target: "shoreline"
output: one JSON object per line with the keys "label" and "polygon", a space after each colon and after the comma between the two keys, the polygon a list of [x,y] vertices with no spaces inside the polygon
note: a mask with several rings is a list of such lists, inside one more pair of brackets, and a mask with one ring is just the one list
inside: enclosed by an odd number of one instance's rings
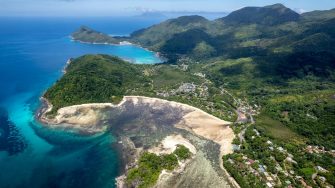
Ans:
{"label": "shoreline", "polygon": [[[236,136],[232,133],[229,133],[231,122],[225,121],[218,118],[202,110],[197,108],[190,105],[158,98],[147,97],[143,96],[124,96],[121,101],[117,104],[107,103],[92,103],[69,106],[69,107],[60,108],[57,112],[57,115],[61,111],[62,113],[69,109],[72,113],[76,114],[76,110],[81,109],[99,109],[116,108],[120,107],[127,102],[132,102],[135,106],[139,103],[144,104],[149,104],[153,109],[157,108],[161,105],[168,105],[172,107],[187,111],[189,112],[184,116],[183,122],[176,123],[175,127],[179,129],[183,129],[193,134],[203,137],[216,143],[220,145],[220,154],[219,158],[220,164],[218,164],[224,172],[225,179],[227,179],[229,183],[233,187],[237,187],[238,184],[230,175],[225,169],[222,164],[222,155],[233,152],[231,149],[232,148],[231,143],[232,139]],[[52,104],[45,98],[41,96],[42,106],[38,112],[36,116],[41,122],[52,128],[57,128],[57,126],[50,126],[56,123],[61,123],[60,119],[53,120],[56,118],[49,119],[46,114],[52,110]],[[206,120],[210,119],[214,122],[207,124],[203,126],[210,126],[219,122],[220,125],[216,125],[216,129],[210,130],[212,129],[204,128],[207,130],[197,130],[199,124],[193,124],[196,126],[194,127],[188,122],[187,118],[192,118],[192,116],[189,117],[187,116],[193,113],[193,115],[200,115],[198,120],[201,124],[206,123]],[[80,130],[83,127],[69,124],[64,125],[59,127],[62,128],[69,126],[75,129],[79,128],[78,133],[87,133],[87,135],[105,132],[105,128],[99,129],[84,129]],[[178,127],[178,124],[182,125],[183,123],[191,128],[185,127]],[[233,134],[228,138],[223,137],[228,134]],[[221,129],[224,134],[221,134],[221,131],[216,130]],[[207,118],[202,119],[204,115]],[[123,145],[123,142],[117,144]],[[122,178],[115,180],[120,181]],[[120,176],[116,177],[120,178]]]}
{"label": "shoreline", "polygon": [[65,74],[68,72],[66,70],[68,66],[72,63],[73,59],[74,58],[69,58],[66,63],[62,70],[62,73]]}
{"label": "shoreline", "polygon": [[[142,96],[138,96],[134,95],[135,96],[124,96],[122,100],[117,104],[109,103],[88,103],[75,105],[69,106],[68,107],[82,107],[99,106],[107,106],[105,105],[112,107],[119,107],[123,104],[129,99],[144,99],[161,101],[167,103],[173,104],[174,106],[178,106],[178,105],[186,109],[186,108],[201,112],[207,114],[212,118],[217,120],[226,122],[225,125],[232,124],[232,122],[227,122],[229,121],[222,120],[219,118],[200,109],[187,104],[182,103],[159,98]],[[43,115],[44,114],[48,112],[51,111],[52,107],[52,104],[44,97],[39,98],[48,104],[48,111],[43,111]],[[65,108],[67,108],[67,107],[63,107],[58,110]]]}
{"label": "shoreline", "polygon": [[[81,130],[81,127],[85,132],[85,128],[89,128],[88,126],[95,122],[95,120],[99,118],[96,114],[89,112],[83,115],[82,114],[83,118],[71,119],[67,117],[73,114],[77,114],[75,116],[80,116],[79,111],[83,111],[82,109],[96,109],[116,108],[122,106],[125,102],[130,101],[136,105],[140,99],[142,101],[155,107],[155,103],[162,103],[169,104],[170,106],[179,108],[183,110],[189,110],[190,112],[185,115],[183,120],[175,125],[176,128],[183,129],[187,131],[193,132],[193,133],[215,142],[221,146],[220,155],[228,154],[233,152],[231,143],[227,143],[226,134],[233,134],[233,139],[235,136],[229,126],[233,123],[221,119],[200,109],[187,104],[167,100],[163,99],[150,97],[140,96],[124,96],[121,101],[117,104],[107,103],[92,103],[76,105],[61,108],[57,110],[57,114],[51,120],[48,116],[47,113],[51,111],[53,106],[45,97],[41,97],[42,104],[43,102],[46,107],[39,109],[37,118],[43,123],[47,125],[57,125],[61,127],[61,124],[64,124],[63,127],[69,126],[75,129]],[[98,132],[104,130],[99,130],[95,131],[91,128],[86,130],[91,130],[91,132]],[[84,118],[87,114],[91,115],[90,118]],[[191,121],[194,119],[199,119],[196,123]],[[227,133],[226,129],[230,130],[231,133]],[[207,124],[207,127],[202,124]],[[204,121],[203,119],[208,120]],[[212,128],[213,130],[209,129]]]}
{"label": "shoreline", "polygon": [[160,52],[156,52],[140,45],[141,44],[136,44],[125,40],[118,43],[119,44],[113,43],[104,42],[106,43],[89,42],[85,42],[77,39],[74,39],[70,34],[69,38],[70,38],[72,42],[78,42],[84,44],[101,45],[121,46],[133,46],[141,48],[149,52],[154,53],[156,57],[160,59],[161,61],[154,64],[158,64],[167,62],[167,58],[163,57]]}

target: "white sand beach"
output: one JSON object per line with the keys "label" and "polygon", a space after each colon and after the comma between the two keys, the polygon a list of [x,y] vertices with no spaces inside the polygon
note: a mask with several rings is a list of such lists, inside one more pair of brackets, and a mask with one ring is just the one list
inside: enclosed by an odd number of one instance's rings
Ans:
{"label": "white sand beach", "polygon": [[107,108],[117,108],[122,106],[126,102],[130,102],[136,105],[140,102],[142,104],[146,104],[154,109],[158,109],[162,108],[166,105],[189,112],[182,119],[179,123],[174,126],[177,128],[184,129],[198,135],[215,142],[221,145],[221,155],[227,154],[232,152],[232,141],[235,136],[232,129],[228,126],[232,123],[230,122],[222,120],[199,109],[189,105],[161,99],[139,96],[124,96],[122,101],[119,104],[115,105],[111,103],[96,103],[76,105],[62,108],[57,111],[57,115],[53,118],[48,118],[45,114],[51,110],[52,106],[49,102],[48,104],[49,108],[45,110],[40,119],[41,119],[49,125],[53,127],[61,127],[68,126],[68,128],[78,129],[82,131],[98,132],[105,131],[104,127],[96,126],[102,117],[100,111]]}

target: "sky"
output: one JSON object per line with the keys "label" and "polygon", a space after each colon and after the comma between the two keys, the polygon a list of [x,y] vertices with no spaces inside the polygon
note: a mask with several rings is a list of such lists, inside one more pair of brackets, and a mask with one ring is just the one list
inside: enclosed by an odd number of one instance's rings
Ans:
{"label": "sky", "polygon": [[183,11],[194,12],[198,11],[211,12],[230,12],[246,6],[263,6],[277,3],[281,3],[290,8],[299,12],[303,12],[315,10],[323,10],[335,8],[335,0],[0,0],[0,16],[118,16],[122,15],[124,16],[149,11]]}

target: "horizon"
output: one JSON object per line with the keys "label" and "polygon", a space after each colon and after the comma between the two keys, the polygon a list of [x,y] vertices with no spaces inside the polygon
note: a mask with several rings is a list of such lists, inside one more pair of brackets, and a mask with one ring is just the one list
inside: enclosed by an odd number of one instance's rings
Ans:
{"label": "horizon", "polygon": [[0,0],[0,16],[3,17],[123,17],[136,16],[145,13],[200,13],[213,14],[218,13],[227,14],[241,8],[251,6],[256,7],[260,7],[279,3],[299,13],[309,12],[316,10],[329,10],[335,8],[335,1],[331,0],[324,0],[323,4],[313,0],[307,2],[299,0],[292,2],[288,0],[275,0],[277,1],[256,0],[247,2],[246,0],[238,0],[234,2],[230,2],[226,1],[222,2],[218,0],[210,0],[205,2],[198,0],[193,1],[189,0],[172,1],[164,0],[140,0],[136,1],[132,0],[128,0],[121,2],[114,0],[45,0]]}

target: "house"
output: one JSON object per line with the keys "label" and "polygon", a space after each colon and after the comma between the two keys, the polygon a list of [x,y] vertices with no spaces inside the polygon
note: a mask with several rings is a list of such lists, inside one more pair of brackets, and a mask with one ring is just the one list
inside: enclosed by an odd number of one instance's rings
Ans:
{"label": "house", "polygon": [[282,167],[279,165],[278,165],[274,168],[276,168],[276,170],[281,172],[282,171],[283,171]]}
{"label": "house", "polygon": [[228,163],[229,162],[232,164],[236,163],[231,159],[228,159]]}
{"label": "house", "polygon": [[240,145],[232,144],[233,150],[235,151],[239,151],[240,149]]}
{"label": "house", "polygon": [[260,133],[255,129],[252,130],[256,133],[257,136],[260,136]]}
{"label": "house", "polygon": [[259,165],[259,166],[258,170],[262,173],[264,173],[266,171],[263,165]]}
{"label": "house", "polygon": [[273,181],[273,178],[270,176],[266,176],[266,179],[271,182]]}
{"label": "house", "polygon": [[204,78],[206,77],[206,75],[202,73],[198,72],[199,73],[194,73],[194,75]]}
{"label": "house", "polygon": [[321,172],[327,172],[329,171],[320,166],[316,166],[316,169]]}
{"label": "house", "polygon": [[193,83],[183,83],[182,86],[181,84],[177,90],[177,93],[192,93],[196,91],[197,86]]}
{"label": "house", "polygon": [[306,182],[302,179],[300,181],[303,186],[306,187],[308,186]]}
{"label": "house", "polygon": [[267,187],[272,188],[274,186],[269,182],[266,183]]}
{"label": "house", "polygon": [[285,150],[281,147],[277,147],[277,149],[281,152],[283,152]]}
{"label": "house", "polygon": [[310,145],[308,145],[306,149],[308,153],[313,153],[313,147]]}
{"label": "house", "polygon": [[326,178],[322,176],[320,176],[319,179],[323,182],[327,181],[326,180]]}
{"label": "house", "polygon": [[248,162],[251,164],[255,163],[255,161],[251,159],[248,159]]}
{"label": "house", "polygon": [[284,182],[288,185],[292,184],[291,183],[291,181],[287,180]]}
{"label": "house", "polygon": [[285,160],[288,162],[293,163],[297,164],[295,163],[298,163],[291,158],[292,157],[287,157]]}

